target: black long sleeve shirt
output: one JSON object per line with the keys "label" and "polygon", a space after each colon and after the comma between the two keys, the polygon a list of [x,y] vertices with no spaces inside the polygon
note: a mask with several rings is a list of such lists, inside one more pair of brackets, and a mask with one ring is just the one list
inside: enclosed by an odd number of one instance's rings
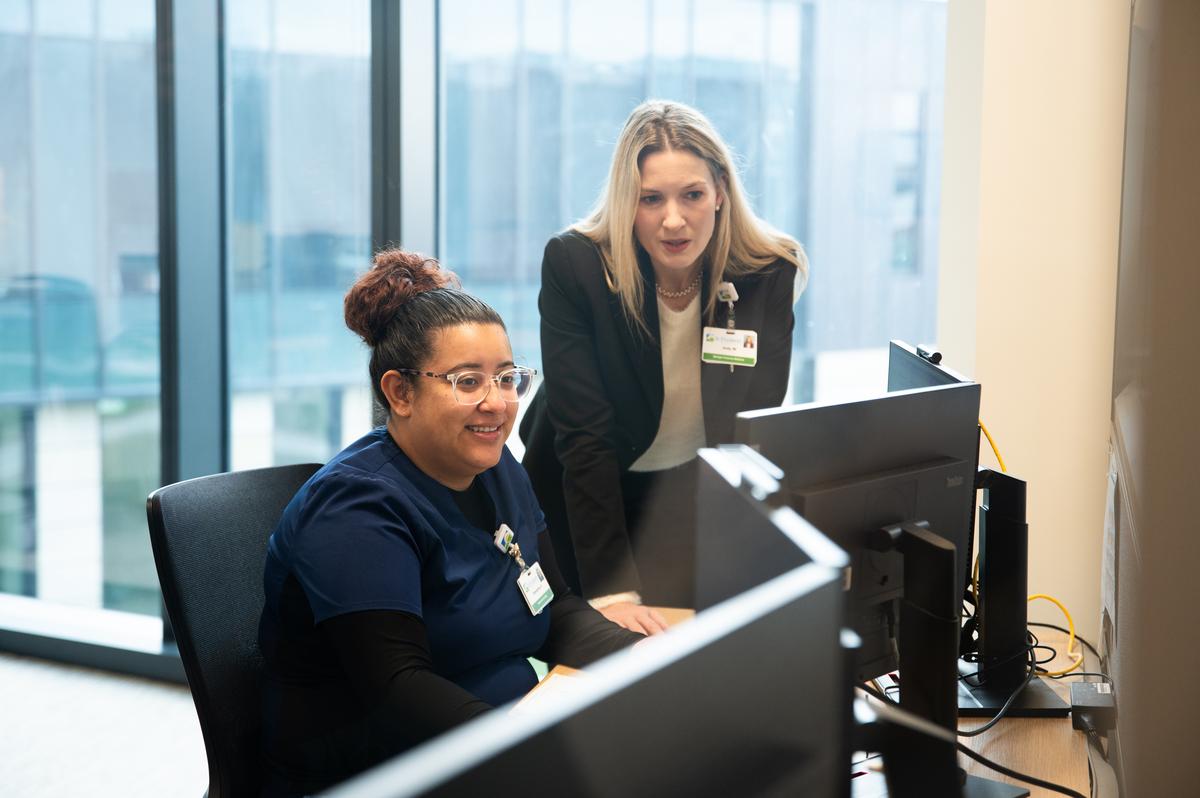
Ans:
{"label": "black long sleeve shirt", "polygon": [[[266,795],[293,795],[320,790],[490,710],[490,706],[435,670],[423,620],[409,613],[391,610],[370,610],[337,615],[313,626],[308,600],[296,580],[287,580],[282,602],[301,622],[290,627],[302,629],[305,615],[312,633],[268,642],[267,719],[277,725],[267,737],[274,744],[264,754]],[[546,532],[539,537],[539,562],[556,596],[548,608],[551,628],[536,658],[579,668],[642,638],[613,624],[569,591],[559,571]],[[495,511],[487,494],[477,482],[454,498],[466,517],[483,535],[495,526]]]}

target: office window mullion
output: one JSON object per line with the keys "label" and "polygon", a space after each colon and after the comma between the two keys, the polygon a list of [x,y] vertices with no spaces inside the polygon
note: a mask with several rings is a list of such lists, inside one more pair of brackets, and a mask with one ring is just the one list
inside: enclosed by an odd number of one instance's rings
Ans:
{"label": "office window mullion", "polygon": [[223,114],[221,24],[223,3],[218,0],[158,1],[158,65],[160,190],[159,194],[162,343],[162,480],[164,484],[225,470],[228,459],[225,430],[227,410],[224,291],[222,128]]}
{"label": "office window mullion", "polygon": [[403,3],[373,0],[371,8],[372,49],[371,53],[372,245],[374,251],[390,246],[401,246],[435,256],[439,254],[438,223],[438,141],[439,131],[437,30],[440,7],[436,0],[415,0]]}
{"label": "office window mullion", "polygon": [[[190,1],[158,0],[157,59],[159,138],[159,203],[161,352],[162,484],[223,471],[228,463],[225,429],[227,391],[225,387],[222,171],[221,0]],[[166,645],[174,644],[173,631],[163,607],[163,640]]]}
{"label": "office window mullion", "polygon": [[400,208],[400,170],[399,133],[401,120],[399,95],[400,91],[401,50],[400,29],[402,12],[399,4],[385,0],[373,0],[371,8],[371,120],[372,250],[377,251],[401,239]]}

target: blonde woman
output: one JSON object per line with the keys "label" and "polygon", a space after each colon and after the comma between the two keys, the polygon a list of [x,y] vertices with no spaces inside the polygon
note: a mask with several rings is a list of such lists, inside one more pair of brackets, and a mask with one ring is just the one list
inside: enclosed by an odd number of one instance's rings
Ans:
{"label": "blonde woman", "polygon": [[731,440],[736,412],[781,404],[789,378],[794,299],[807,280],[808,263],[798,242],[757,218],[745,199],[728,149],[708,120],[695,109],[673,102],[649,101],[633,110],[617,142],[607,183],[592,214],[547,242],[539,301],[545,385],[533,401],[520,429],[527,448],[524,462],[544,511],[565,577],[609,619],[638,632],[653,633],[666,628],[662,617],[648,607],[693,605],[695,456],[697,448]]}

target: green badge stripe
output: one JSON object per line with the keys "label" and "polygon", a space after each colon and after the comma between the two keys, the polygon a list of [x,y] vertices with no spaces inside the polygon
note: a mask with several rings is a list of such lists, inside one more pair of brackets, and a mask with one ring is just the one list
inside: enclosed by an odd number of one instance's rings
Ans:
{"label": "green badge stripe", "polygon": [[554,597],[553,590],[549,588],[547,589],[540,599],[533,605],[533,614],[535,615],[539,614]]}
{"label": "green badge stripe", "polygon": [[702,359],[706,362],[712,362],[727,363],[737,365],[753,365],[757,360],[753,357],[741,357],[733,355],[710,353],[704,353]]}

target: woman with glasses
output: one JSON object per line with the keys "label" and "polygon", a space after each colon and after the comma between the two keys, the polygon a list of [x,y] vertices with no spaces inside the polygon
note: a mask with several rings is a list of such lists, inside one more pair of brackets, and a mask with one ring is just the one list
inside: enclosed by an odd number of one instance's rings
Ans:
{"label": "woman with glasses", "polygon": [[694,459],[698,447],[731,441],[736,412],[781,404],[789,378],[794,300],[807,279],[808,263],[799,244],[756,217],[745,199],[728,149],[705,116],[679,103],[651,101],[634,109],[618,139],[606,185],[592,214],[546,244],[539,301],[545,383],[522,422],[521,436],[527,447],[524,462],[546,514],[563,574],[609,618],[636,631],[653,632],[663,629],[663,618],[641,605],[694,606]]}
{"label": "woman with glasses", "polygon": [[538,540],[546,525],[525,473],[505,447],[520,399],[527,394],[535,372],[514,362],[505,326],[492,307],[453,287],[455,276],[420,256],[394,250],[377,254],[373,268],[355,283],[345,298],[345,321],[371,348],[369,371],[376,398],[388,409],[387,423],[342,450],[296,493],[270,537],[265,570],[265,601],[259,636],[266,667],[264,734],[265,793],[273,795],[307,794],[322,789],[495,706],[520,697],[537,683],[528,657],[580,666],[641,638],[615,625],[568,591],[556,568],[549,543]]}

